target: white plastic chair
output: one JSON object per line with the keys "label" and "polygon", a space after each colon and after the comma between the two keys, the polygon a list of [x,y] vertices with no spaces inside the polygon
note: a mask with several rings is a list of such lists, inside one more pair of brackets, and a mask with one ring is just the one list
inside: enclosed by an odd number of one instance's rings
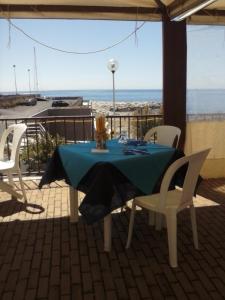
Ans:
{"label": "white plastic chair", "polygon": [[173,126],[166,125],[162,125],[150,129],[145,135],[144,140],[146,141],[150,141],[152,137],[156,134],[157,136],[157,143],[160,144],[172,147],[174,143],[176,137],[177,137],[175,147],[176,149],[178,146],[179,140],[181,132],[180,128]]}
{"label": "white plastic chair", "polygon": [[[151,141],[151,140],[153,137],[155,141],[155,134],[157,138],[157,143],[162,145],[169,146],[177,148],[179,143],[179,140],[181,132],[180,128],[173,126],[166,125],[162,125],[160,126],[154,127],[149,130],[145,135],[144,140],[147,141]],[[155,225],[156,213],[153,212],[149,212],[149,225]],[[175,146],[174,144],[175,138],[176,140]]]}
{"label": "white plastic chair", "polygon": [[[177,267],[177,214],[182,210],[188,207],[190,208],[191,219],[194,243],[195,248],[198,249],[198,240],[196,220],[195,209],[193,203],[193,197],[195,188],[200,171],[204,161],[209,153],[210,149],[206,149],[206,150],[181,158],[174,162],[168,169],[165,174],[161,184],[160,193],[154,194],[152,195],[136,197],[133,201],[131,215],[130,217],[129,230],[126,248],[129,248],[132,236],[136,206],[139,206],[148,210],[151,211],[157,212],[156,229],[161,229],[162,215],[165,215],[166,219],[169,251],[169,259],[171,267]],[[173,176],[178,169],[188,163],[188,167],[183,185],[183,189],[168,190]]]}
{"label": "white plastic chair", "polygon": [[[12,187],[14,186],[13,177],[13,173],[17,173],[19,178],[20,183],[23,196],[25,202],[27,202],[27,199],[25,191],[21,173],[19,163],[19,152],[23,134],[26,130],[27,126],[24,124],[12,124],[14,125],[10,125],[7,129],[5,129],[0,140],[0,173],[6,174],[8,177],[9,182]],[[12,135],[12,142],[10,151],[10,155],[9,159],[5,159],[4,155],[4,151],[5,147],[7,144],[7,140],[10,135]]]}

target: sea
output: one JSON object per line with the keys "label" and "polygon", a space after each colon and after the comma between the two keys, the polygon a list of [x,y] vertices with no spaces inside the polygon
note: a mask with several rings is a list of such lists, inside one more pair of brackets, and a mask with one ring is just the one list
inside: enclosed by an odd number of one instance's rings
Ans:
{"label": "sea", "polygon": [[[225,114],[225,89],[189,89],[187,92],[187,114]],[[119,89],[115,91],[115,100],[119,102],[162,102],[162,89]],[[84,100],[97,101],[112,101],[113,95],[111,90],[95,89],[97,90],[60,90],[38,91],[42,96],[51,97],[62,96],[60,97],[77,96],[81,96]]]}

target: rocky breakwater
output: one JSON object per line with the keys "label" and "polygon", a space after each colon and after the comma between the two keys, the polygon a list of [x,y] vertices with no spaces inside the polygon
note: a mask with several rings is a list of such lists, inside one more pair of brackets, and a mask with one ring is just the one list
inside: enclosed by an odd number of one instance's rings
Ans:
{"label": "rocky breakwater", "polygon": [[12,108],[18,105],[24,104],[29,98],[33,98],[37,96],[36,94],[26,94],[22,95],[24,94],[20,94],[16,95],[0,95],[0,108],[5,109]]}
{"label": "rocky breakwater", "polygon": [[[117,102],[115,106],[115,113],[121,115],[119,114],[128,115],[134,115],[134,114],[138,115],[157,114],[161,114],[162,112],[162,104],[158,102],[153,101],[147,102],[140,102],[136,101],[138,102]],[[113,107],[111,102],[101,101],[94,101],[91,103],[93,111],[93,114],[98,113],[102,113],[108,115],[112,115],[113,113]]]}

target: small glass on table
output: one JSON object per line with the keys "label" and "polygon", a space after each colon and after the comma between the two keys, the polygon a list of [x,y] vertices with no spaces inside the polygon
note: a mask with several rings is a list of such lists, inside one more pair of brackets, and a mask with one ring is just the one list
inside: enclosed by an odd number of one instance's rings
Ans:
{"label": "small glass on table", "polygon": [[127,144],[128,139],[126,131],[122,131],[118,140],[118,143],[125,144]]}

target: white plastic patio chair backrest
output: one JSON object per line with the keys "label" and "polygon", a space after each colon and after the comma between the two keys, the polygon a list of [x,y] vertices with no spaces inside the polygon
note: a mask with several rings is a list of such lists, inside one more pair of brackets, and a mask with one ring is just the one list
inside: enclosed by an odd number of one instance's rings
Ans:
{"label": "white plastic patio chair backrest", "polygon": [[170,166],[166,172],[164,176],[161,184],[160,193],[160,200],[158,204],[160,209],[166,208],[166,202],[169,186],[174,175],[178,169],[187,164],[187,170],[184,181],[182,191],[180,194],[180,202],[177,208],[179,210],[183,209],[189,205],[193,204],[193,197],[196,185],[201,168],[210,150],[211,149],[205,149],[205,150],[183,157],[177,160],[172,164]]}
{"label": "white plastic patio chair backrest", "polygon": [[9,160],[14,162],[14,166],[17,167],[19,166],[19,150],[22,138],[23,135],[26,130],[27,127],[26,124],[13,124],[4,130],[0,141],[0,160],[5,160],[4,157],[4,151],[5,147],[7,144],[7,139],[12,133],[12,142],[11,147],[10,156]]}
{"label": "white plastic patio chair backrest", "polygon": [[176,144],[174,145],[176,149],[178,146],[179,140],[181,132],[180,128],[173,126],[166,125],[162,125],[150,129],[145,135],[144,140],[146,141],[150,141],[153,135],[157,134],[157,143],[160,144],[172,147],[176,137]]}

